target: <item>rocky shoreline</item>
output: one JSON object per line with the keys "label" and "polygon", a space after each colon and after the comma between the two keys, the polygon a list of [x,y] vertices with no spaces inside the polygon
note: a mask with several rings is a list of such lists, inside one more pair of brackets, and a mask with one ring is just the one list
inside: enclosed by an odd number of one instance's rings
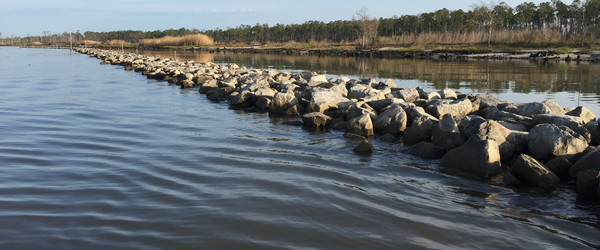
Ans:
{"label": "rocky shoreline", "polygon": [[361,143],[353,149],[357,154],[370,154],[374,149],[368,139],[376,135],[379,139],[410,145],[408,153],[422,157],[440,159],[440,170],[484,180],[491,180],[512,187],[534,187],[541,190],[552,190],[560,183],[569,183],[582,195],[596,200],[600,198],[600,131],[600,125],[594,114],[584,107],[564,108],[551,100],[527,103],[512,103],[484,95],[462,94],[446,88],[436,92],[427,92],[419,88],[400,88],[391,80],[380,82],[372,78],[354,79],[343,77],[330,79],[315,73],[291,73],[256,69],[250,70],[235,64],[219,65],[208,62],[202,63],[190,61],[182,62],[169,59],[143,56],[139,54],[77,47],[76,51],[101,59],[103,64],[123,65],[125,69],[140,72],[149,78],[167,81],[185,88],[196,87],[212,101],[227,101],[232,107],[265,112],[271,116],[291,118],[286,124],[303,126],[317,129],[326,128],[346,131],[346,136],[360,139]]}

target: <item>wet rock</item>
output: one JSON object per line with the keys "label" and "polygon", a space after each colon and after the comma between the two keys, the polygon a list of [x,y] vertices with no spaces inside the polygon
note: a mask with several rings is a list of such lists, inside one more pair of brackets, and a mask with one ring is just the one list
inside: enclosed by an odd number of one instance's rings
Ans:
{"label": "wet rock", "polygon": [[462,116],[467,115],[472,112],[472,107],[471,102],[467,99],[460,99],[452,101],[446,100],[438,100],[434,101],[426,108],[426,112],[439,119],[446,114],[449,114],[453,116]]}
{"label": "wet rock", "polygon": [[529,155],[522,154],[517,156],[513,165],[511,169],[513,174],[518,177],[525,180],[530,183],[538,187],[549,189],[550,188],[554,188],[561,180],[553,172],[549,170],[541,163]]}
{"label": "wet rock", "polygon": [[372,121],[369,115],[365,114],[358,117],[352,119],[348,121],[348,127],[347,132],[350,133],[356,134],[367,137],[371,136],[374,134]]}
{"label": "wet rock", "polygon": [[595,146],[596,146],[600,145],[600,125],[598,121],[592,121],[585,124],[585,128],[590,132],[590,145]]}
{"label": "wet rock", "polygon": [[554,114],[563,115],[566,113],[562,107],[557,103],[551,100],[547,100],[540,102],[550,109],[550,114]]}
{"label": "wet rock", "polygon": [[319,112],[313,112],[305,114],[302,117],[302,121],[304,125],[304,126],[318,128],[323,127],[327,127],[332,118],[331,117]]}
{"label": "wet rock", "polygon": [[536,125],[529,133],[528,146],[529,151],[534,158],[542,160],[556,157],[556,156],[577,154],[584,151],[588,146],[587,140],[572,130],[565,126],[559,126],[545,123]]}
{"label": "wet rock", "polygon": [[569,176],[572,178],[576,178],[578,172],[588,170],[600,171],[600,147],[597,148],[587,153],[577,161],[575,163],[569,170]]}
{"label": "wet rock", "polygon": [[355,147],[353,149],[354,152],[361,155],[371,155],[374,150],[374,148],[372,144],[367,140],[363,140]]}
{"label": "wet rock", "polygon": [[416,89],[412,88],[403,88],[405,89],[395,90],[397,91],[392,91],[392,93],[396,98],[400,98],[404,100],[406,102],[411,103],[418,99],[419,97],[419,93]]}
{"label": "wet rock", "polygon": [[457,98],[457,93],[452,90],[447,88],[441,89],[443,90],[438,91],[438,93],[441,97],[443,99],[451,99],[456,100]]}
{"label": "wet rock", "polygon": [[565,156],[560,156],[553,159],[552,159],[545,164],[546,167],[558,176],[562,178],[563,177],[568,177],[568,172],[569,168],[574,164],[569,160],[569,157]]}
{"label": "wet rock", "polygon": [[339,121],[332,122],[331,128],[337,130],[347,130],[348,124],[348,122],[343,120],[337,120]]}
{"label": "wet rock", "polygon": [[246,101],[249,97],[250,96],[250,92],[246,91],[242,91],[240,92],[232,92],[229,97],[229,101],[231,105],[236,106],[242,106],[246,105]]}
{"label": "wet rock", "polygon": [[410,126],[405,129],[404,134],[402,138],[403,142],[407,144],[413,144],[425,141],[431,141],[433,127],[436,126],[439,121],[430,118],[426,116],[420,116],[415,119]]}
{"label": "wet rock", "polygon": [[582,171],[577,172],[577,179],[576,184],[577,188],[577,192],[583,194],[596,194],[597,190],[596,190],[600,182],[600,172],[595,170],[586,170]]}
{"label": "wet rock", "polygon": [[458,147],[464,143],[465,141],[451,115],[447,114],[442,117],[442,118],[437,125],[433,126],[432,133],[432,139],[433,144],[445,150],[449,150]]}
{"label": "wet rock", "polygon": [[588,109],[582,106],[579,106],[573,110],[566,113],[566,115],[568,115],[578,117],[582,119],[584,124],[589,122],[595,120],[595,115]]}
{"label": "wet rock", "polygon": [[280,92],[275,94],[272,100],[269,105],[269,114],[275,115],[286,116],[295,116],[299,115],[297,107],[299,103],[297,99],[294,94],[290,93],[284,93]]}
{"label": "wet rock", "polygon": [[296,120],[292,120],[294,121],[286,121],[282,122],[282,124],[292,126],[302,126],[304,125],[302,121]]}
{"label": "wet rock", "polygon": [[411,146],[410,147],[409,154],[417,156],[424,158],[435,159],[439,159],[443,157],[445,155],[446,151],[445,149],[435,145],[433,143],[429,142],[420,142],[416,144]]}
{"label": "wet rock", "polygon": [[502,171],[500,161],[500,153],[496,141],[492,140],[482,140],[476,137],[473,137],[460,147],[448,151],[443,157],[440,162],[440,166],[447,168],[452,171],[458,171],[462,174],[487,179]]}
{"label": "wet rock", "polygon": [[408,117],[404,110],[398,105],[393,105],[377,116],[373,123],[374,128],[375,132],[382,134],[390,133],[396,136],[402,133],[406,128],[407,121]]}

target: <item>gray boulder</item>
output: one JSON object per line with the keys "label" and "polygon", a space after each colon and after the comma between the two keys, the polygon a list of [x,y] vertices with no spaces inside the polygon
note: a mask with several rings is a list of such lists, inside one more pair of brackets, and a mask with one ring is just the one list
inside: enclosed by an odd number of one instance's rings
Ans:
{"label": "gray boulder", "polygon": [[439,92],[427,92],[423,89],[419,87],[415,88],[418,92],[421,99],[428,100],[440,99],[442,98]]}
{"label": "gray boulder", "polygon": [[462,174],[488,179],[494,175],[500,173],[502,170],[500,162],[500,155],[497,143],[493,140],[482,140],[476,137],[473,137],[460,147],[451,150],[444,155],[440,162],[440,166],[447,168],[453,171],[461,171]]}
{"label": "gray boulder", "polygon": [[318,91],[313,93],[306,112],[324,112],[331,108],[337,108],[340,103],[345,102],[351,101],[341,96],[337,93],[332,91],[326,90]]}
{"label": "gray boulder", "polygon": [[269,108],[269,114],[285,116],[298,116],[299,113],[297,107],[299,103],[297,99],[294,94],[290,93],[284,93],[280,92],[275,95],[270,103]]}
{"label": "gray boulder", "polygon": [[451,114],[449,115],[455,116],[468,115],[472,110],[472,106],[471,102],[467,99],[460,99],[452,101],[448,100],[438,100],[434,101],[426,108],[426,112],[439,119],[446,114]]}
{"label": "gray boulder", "polygon": [[540,102],[550,109],[552,115],[553,114],[557,114],[561,115],[565,114],[564,108],[563,108],[557,103],[551,100],[547,100]]}
{"label": "gray boulder", "polygon": [[530,130],[528,140],[528,147],[529,151],[534,158],[541,160],[552,158],[563,155],[573,155],[584,151],[588,146],[587,140],[582,136],[565,126],[557,126],[553,124],[544,123],[536,125],[533,129]]}
{"label": "gray boulder", "polygon": [[364,98],[368,94],[371,87],[366,85],[361,84],[357,84],[353,86],[348,90],[348,92],[347,97],[350,99],[359,99]]}
{"label": "gray boulder", "polygon": [[322,127],[327,127],[332,118],[331,117],[319,112],[310,112],[312,113],[303,114],[302,119],[304,126],[317,128]]}
{"label": "gray boulder", "polygon": [[443,157],[446,152],[446,150],[442,148],[437,146],[430,142],[420,142],[416,144],[411,146],[410,147],[409,154],[417,156],[428,159],[439,159]]}
{"label": "gray boulder", "polygon": [[551,114],[538,114],[540,115],[535,115],[533,118],[534,123],[537,124],[548,123],[553,124],[558,126],[563,125],[575,130],[577,127],[582,126],[585,124],[583,120],[584,119],[579,118],[579,117],[567,115]]}
{"label": "gray boulder", "polygon": [[551,171],[546,168],[543,164],[539,162],[529,155],[522,154],[517,156],[515,161],[511,169],[512,174],[527,181],[527,182],[532,184],[538,187],[545,188],[554,188],[560,181],[558,177]]}
{"label": "gray boulder", "polygon": [[439,121],[426,116],[420,116],[413,120],[411,125],[405,129],[404,134],[402,138],[403,142],[407,144],[413,144],[421,142],[426,142],[431,140],[433,128],[436,126]]}
{"label": "gray boulder", "polygon": [[577,173],[581,171],[590,170],[600,171],[600,147],[597,148],[589,152],[582,157],[577,161],[575,163],[569,170],[569,175],[572,179],[577,177]]}
{"label": "gray boulder", "polygon": [[393,104],[397,104],[405,102],[401,99],[395,98],[385,98],[387,99],[382,99],[378,100],[368,101],[367,104],[374,109],[377,113],[381,113],[383,110],[385,108]]}
{"label": "gray boulder", "polygon": [[373,123],[374,129],[376,133],[383,134],[389,133],[396,136],[400,134],[405,131],[408,117],[404,110],[398,105],[393,105],[388,108],[382,113],[377,116]]}
{"label": "gray boulder", "polygon": [[373,124],[371,118],[368,114],[365,114],[358,117],[356,117],[348,121],[348,125],[347,132],[359,135],[366,137],[371,136],[374,134],[373,128]]}
{"label": "gray boulder", "polygon": [[400,98],[404,100],[406,102],[411,103],[415,101],[415,100],[419,98],[419,93],[416,89],[412,88],[403,88],[403,89],[392,91],[392,93],[396,98]]}
{"label": "gray boulder", "polygon": [[328,81],[325,75],[314,75],[312,76],[311,76],[309,81],[308,84],[308,85],[312,87],[317,86],[323,83],[327,83]]}
{"label": "gray boulder", "polygon": [[566,115],[574,116],[578,117],[582,119],[584,124],[589,122],[595,120],[595,115],[588,109],[582,106],[580,106],[566,113]]}
{"label": "gray boulder", "polygon": [[437,125],[433,126],[432,133],[432,139],[433,144],[437,146],[446,150],[452,149],[458,147],[464,143],[465,141],[451,115],[447,114],[442,117],[442,118]]}
{"label": "gray boulder", "polygon": [[543,114],[549,114],[553,112],[545,105],[539,102],[532,102],[530,103],[525,103],[510,105],[509,105],[503,110],[505,111],[518,114],[524,116],[529,117],[533,117],[534,115]]}
{"label": "gray boulder", "polygon": [[576,184],[577,188],[577,192],[584,194],[596,194],[596,190],[600,182],[600,172],[595,170],[585,170],[583,171],[579,171],[577,174],[577,179]]}
{"label": "gray boulder", "polygon": [[456,100],[457,98],[457,94],[453,90],[446,88],[443,89],[437,92],[441,97],[443,99],[452,99]]}
{"label": "gray boulder", "polygon": [[370,155],[374,150],[374,148],[372,144],[367,140],[362,140],[358,145],[353,148],[353,151],[358,154],[363,155]]}
{"label": "gray boulder", "polygon": [[585,124],[585,128],[590,132],[590,145],[595,146],[596,146],[600,145],[600,125],[598,121],[592,121]]}

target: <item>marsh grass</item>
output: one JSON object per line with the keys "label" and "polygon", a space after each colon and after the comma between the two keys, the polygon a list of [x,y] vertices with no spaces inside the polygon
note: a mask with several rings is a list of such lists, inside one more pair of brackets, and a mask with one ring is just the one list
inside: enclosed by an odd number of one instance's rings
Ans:
{"label": "marsh grass", "polygon": [[165,36],[165,37],[149,39],[143,39],[138,43],[142,46],[160,47],[163,46],[201,46],[212,45],[214,44],[213,39],[205,35],[201,34],[193,34],[180,37]]}

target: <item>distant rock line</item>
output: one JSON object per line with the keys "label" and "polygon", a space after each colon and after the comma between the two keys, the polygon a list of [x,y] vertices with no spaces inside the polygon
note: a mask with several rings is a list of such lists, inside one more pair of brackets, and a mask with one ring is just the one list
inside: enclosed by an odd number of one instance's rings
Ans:
{"label": "distant rock line", "polygon": [[358,154],[370,155],[374,149],[369,139],[376,135],[378,139],[409,145],[408,153],[422,157],[440,159],[440,170],[515,187],[521,186],[552,190],[561,182],[574,186],[581,195],[598,199],[600,195],[600,140],[600,125],[595,115],[585,107],[565,108],[550,100],[527,103],[512,103],[484,95],[462,94],[446,88],[436,92],[428,92],[420,88],[399,88],[392,79],[380,83],[374,78],[354,79],[343,77],[329,79],[316,73],[291,73],[272,70],[254,69],[250,70],[235,64],[220,65],[210,62],[177,61],[169,59],[144,56],[138,54],[78,47],[77,51],[103,60],[102,64],[124,65],[125,69],[140,72],[149,78],[167,81],[185,88],[198,87],[198,91],[212,101],[228,101],[232,107],[261,112],[268,112],[270,116],[290,118],[286,124],[303,126],[311,128],[345,130],[347,137],[357,138],[361,141],[353,150]]}

